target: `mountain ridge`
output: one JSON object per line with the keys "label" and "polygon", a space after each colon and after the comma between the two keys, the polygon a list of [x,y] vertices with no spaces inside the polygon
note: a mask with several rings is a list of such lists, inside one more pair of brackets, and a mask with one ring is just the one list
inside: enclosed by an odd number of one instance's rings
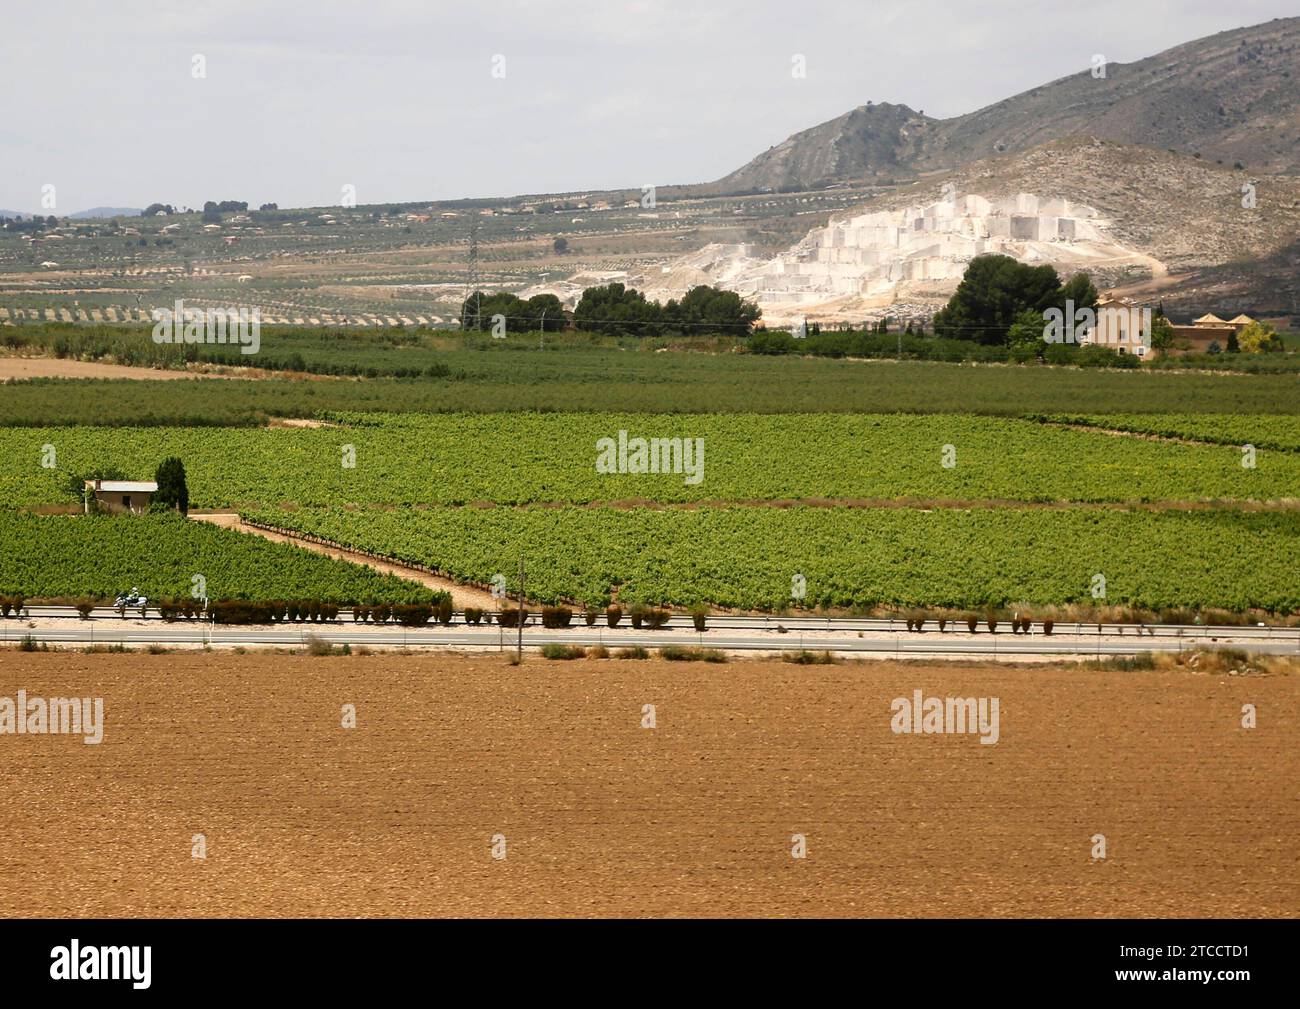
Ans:
{"label": "mountain ridge", "polygon": [[1111,142],[1157,147],[1272,174],[1300,175],[1300,16],[1225,31],[1181,44],[1132,63],[1105,63],[1103,78],[1090,68],[1046,83],[961,116],[939,120],[900,104],[872,102],[795,134],[699,191],[716,193],[815,188],[849,180],[906,180],[929,172],[949,170],[983,157],[1026,150],[1069,136],[1088,135]]}

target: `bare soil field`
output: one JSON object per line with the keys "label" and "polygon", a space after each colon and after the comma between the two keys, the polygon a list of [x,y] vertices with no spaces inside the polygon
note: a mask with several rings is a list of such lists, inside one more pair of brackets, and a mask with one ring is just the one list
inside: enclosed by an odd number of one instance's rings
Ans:
{"label": "bare soil field", "polygon": [[[0,735],[0,916],[276,916],[1294,916],[1300,913],[1300,681],[1289,675],[1235,677],[1179,671],[1101,672],[1074,667],[872,663],[806,667],[762,660],[721,665],[593,659],[508,665],[500,656],[2,653],[0,697],[103,696],[106,725],[99,746],[68,735]],[[1001,738],[984,746],[976,735],[893,734],[890,701],[919,689],[927,696],[998,697]],[[1240,726],[1245,703],[1257,705],[1258,728]],[[806,835],[807,858],[790,856],[795,833]],[[1090,857],[1095,834],[1106,835],[1107,858]],[[345,704],[356,705],[356,728],[340,727]],[[656,728],[641,728],[645,704],[656,705]],[[492,858],[492,836],[505,835],[506,858]],[[206,859],[191,858],[195,834],[206,837]]]}
{"label": "bare soil field", "polygon": [[[274,371],[258,368],[217,364],[191,364],[185,369],[151,368],[55,357],[20,357],[0,355],[0,381],[40,378],[96,379],[122,379],[143,381],[213,379],[273,379],[307,381],[334,381],[341,377],[302,372]],[[302,421],[296,426],[313,426],[311,421]]]}
{"label": "bare soil field", "polygon": [[223,377],[218,375],[195,371],[157,369],[69,359],[12,357],[0,356],[0,381],[15,379],[50,378],[130,379],[139,380],[174,380]]}

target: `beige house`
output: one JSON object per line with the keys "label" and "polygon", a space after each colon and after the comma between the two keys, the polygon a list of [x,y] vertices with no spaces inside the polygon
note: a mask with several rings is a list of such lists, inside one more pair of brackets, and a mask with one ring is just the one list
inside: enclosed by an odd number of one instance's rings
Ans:
{"label": "beige house", "polygon": [[1094,325],[1087,327],[1079,340],[1080,344],[1094,344],[1109,348],[1121,354],[1130,354],[1143,359],[1150,353],[1151,308],[1141,306],[1129,298],[1104,295],[1098,300]]}
{"label": "beige house", "polygon": [[148,510],[152,496],[158,489],[157,483],[152,481],[86,480],[84,496],[86,513],[90,513],[92,496],[99,510],[112,513],[127,513],[142,514]]}

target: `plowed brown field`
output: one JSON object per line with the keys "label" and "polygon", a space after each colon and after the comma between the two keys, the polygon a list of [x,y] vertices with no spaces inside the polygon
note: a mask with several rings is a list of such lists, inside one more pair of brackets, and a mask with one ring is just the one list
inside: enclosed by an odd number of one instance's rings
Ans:
{"label": "plowed brown field", "polygon": [[[0,735],[0,915],[313,916],[500,915],[1295,916],[1300,907],[1300,679],[1286,675],[1237,677],[1179,672],[1100,672],[1068,667],[869,663],[807,668],[765,660],[716,665],[651,661],[526,662],[513,668],[499,656],[381,655],[322,658],[280,655],[20,653],[0,651],[0,696],[103,696],[107,729],[98,747],[69,736]],[[1001,739],[985,746],[973,735],[894,735],[889,702],[920,688],[926,695],[1000,698]],[[340,728],[342,705],[356,704],[357,728]],[[1241,707],[1256,704],[1258,728],[1241,728]],[[644,704],[656,705],[657,729],[640,728]],[[790,857],[795,832],[807,837],[807,859]],[[1090,858],[1094,834],[1106,835],[1107,859]],[[190,857],[195,834],[206,835],[207,859]],[[491,858],[491,838],[505,835],[507,858]]]}

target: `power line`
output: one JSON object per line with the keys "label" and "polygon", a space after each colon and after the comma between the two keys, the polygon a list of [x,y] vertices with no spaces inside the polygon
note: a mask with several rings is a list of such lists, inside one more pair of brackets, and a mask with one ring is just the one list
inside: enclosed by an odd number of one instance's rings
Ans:
{"label": "power line", "polygon": [[478,235],[479,222],[477,217],[473,217],[470,222],[467,274],[466,298],[462,304],[462,326],[464,319],[464,306],[471,296],[475,298],[474,329],[481,329],[481,293],[478,289],[479,285],[479,277],[478,266],[479,262]]}

